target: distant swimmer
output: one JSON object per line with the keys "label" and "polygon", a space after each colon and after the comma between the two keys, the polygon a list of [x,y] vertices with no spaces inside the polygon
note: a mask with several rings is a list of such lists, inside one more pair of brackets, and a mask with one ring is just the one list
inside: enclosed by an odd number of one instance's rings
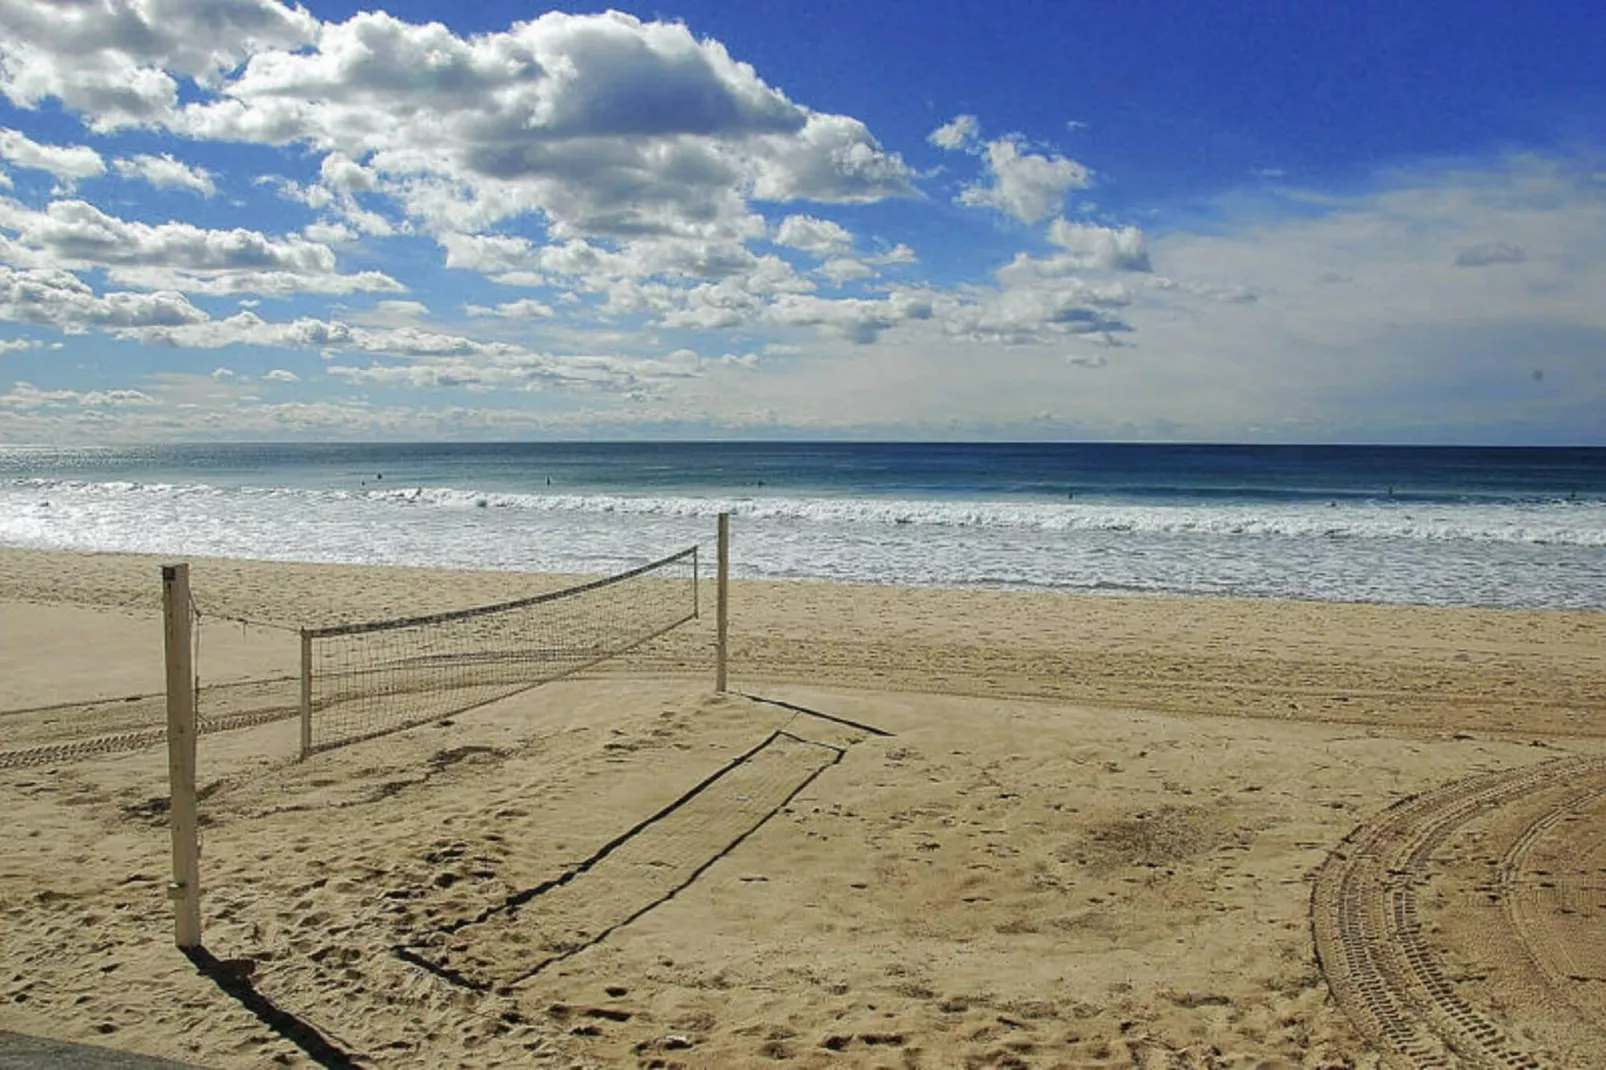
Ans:
{"label": "distant swimmer", "polygon": [[1067,500],[1074,502],[1075,498],[1075,493],[1072,491],[1067,491]]}
{"label": "distant swimmer", "polygon": [[376,480],[383,480],[383,473],[376,473]]}
{"label": "distant swimmer", "polygon": [[1395,495],[1395,490],[1392,484],[1387,487],[1387,496],[1392,499]]}
{"label": "distant swimmer", "polygon": [[552,481],[550,476],[546,476],[546,486],[552,486]]}

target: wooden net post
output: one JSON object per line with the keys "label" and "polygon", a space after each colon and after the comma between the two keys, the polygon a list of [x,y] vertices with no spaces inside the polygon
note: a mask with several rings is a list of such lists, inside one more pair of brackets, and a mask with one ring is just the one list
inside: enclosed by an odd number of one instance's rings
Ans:
{"label": "wooden net post", "polygon": [[716,693],[725,693],[727,689],[728,588],[729,556],[729,513],[721,512],[718,517],[717,562],[717,595],[716,604],[717,626],[716,659]]}
{"label": "wooden net post", "polygon": [[312,638],[304,628],[300,633],[300,697],[299,701],[300,719],[300,737],[299,760],[305,761],[309,756],[312,748]]}
{"label": "wooden net post", "polygon": [[196,784],[196,698],[192,646],[192,605],[187,564],[162,566],[167,720],[170,784],[170,814],[173,872],[169,893],[175,907],[175,942],[179,948],[199,948],[201,941],[198,822]]}

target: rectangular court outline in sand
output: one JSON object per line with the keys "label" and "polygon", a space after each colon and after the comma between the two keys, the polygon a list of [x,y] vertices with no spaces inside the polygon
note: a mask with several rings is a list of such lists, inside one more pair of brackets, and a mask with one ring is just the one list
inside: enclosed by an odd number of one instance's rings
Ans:
{"label": "rectangular court outline in sand", "polygon": [[400,957],[458,985],[481,991],[511,987],[598,943],[674,897],[763,826],[822,773],[842,760],[846,748],[776,730],[651,816],[631,827],[555,878],[522,891],[478,915],[447,924],[393,950]]}

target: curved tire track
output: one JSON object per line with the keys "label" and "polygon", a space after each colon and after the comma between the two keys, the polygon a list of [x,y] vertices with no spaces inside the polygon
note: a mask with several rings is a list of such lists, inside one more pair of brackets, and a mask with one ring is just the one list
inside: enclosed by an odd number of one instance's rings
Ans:
{"label": "curved tire track", "polygon": [[1602,982],[1606,982],[1606,946],[1599,938],[1599,919],[1606,910],[1606,846],[1597,838],[1580,843],[1574,831],[1598,819],[1601,802],[1606,798],[1606,776],[1582,783],[1518,837],[1501,859],[1500,898],[1507,918],[1547,983],[1600,1032],[1606,1033],[1606,1002],[1602,1001]]}
{"label": "curved tire track", "polygon": [[[1540,1068],[1540,1054],[1460,996],[1424,936],[1418,915],[1416,889],[1429,877],[1428,864],[1435,850],[1459,829],[1491,811],[1534,792],[1578,785],[1578,790],[1527,828],[1502,860],[1504,875],[1555,820],[1583,799],[1606,793],[1606,759],[1568,758],[1524,768],[1473,776],[1403,801],[1353,831],[1329,857],[1318,874],[1312,894],[1311,917],[1318,959],[1333,995],[1354,1024],[1395,1066],[1417,1068],[1461,1067]],[[1544,968],[1545,954],[1536,952],[1508,899],[1507,916],[1530,956],[1554,986],[1557,973]]]}

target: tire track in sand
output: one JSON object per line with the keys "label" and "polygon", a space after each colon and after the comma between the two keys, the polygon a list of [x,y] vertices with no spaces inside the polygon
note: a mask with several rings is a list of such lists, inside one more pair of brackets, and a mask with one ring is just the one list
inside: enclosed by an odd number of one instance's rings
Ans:
{"label": "tire track in sand", "polygon": [[[1513,971],[1542,974],[1547,1003],[1571,1002],[1562,981],[1569,972],[1555,957],[1567,949],[1541,922],[1533,895],[1550,891],[1516,877],[1530,850],[1580,804],[1606,793],[1606,759],[1567,758],[1529,767],[1472,776],[1401,802],[1354,830],[1324,862],[1312,891],[1311,918],[1318,959],[1336,1001],[1355,1025],[1395,1066],[1415,1068],[1495,1067],[1539,1069],[1548,1054],[1463,998],[1424,933],[1418,912],[1417,889],[1430,878],[1433,853],[1460,829],[1533,794],[1560,792],[1563,796],[1517,833],[1498,861],[1502,888],[1516,882],[1534,893],[1506,897],[1505,919],[1530,961],[1512,963]],[[1516,1019],[1523,1008],[1507,1003],[1507,1014]]]}

